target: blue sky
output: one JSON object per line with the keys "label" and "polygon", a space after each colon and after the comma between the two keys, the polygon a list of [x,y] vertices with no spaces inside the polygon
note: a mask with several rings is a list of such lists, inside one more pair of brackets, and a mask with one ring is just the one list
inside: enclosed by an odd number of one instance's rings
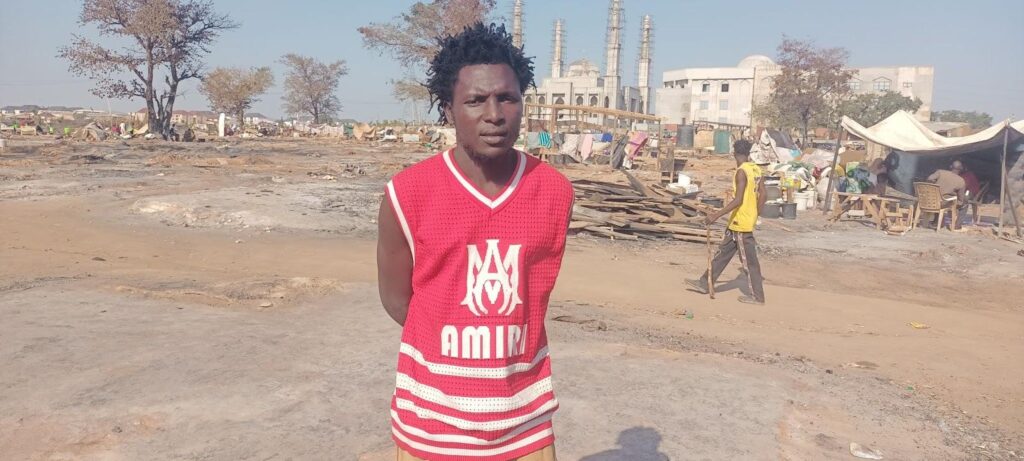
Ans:
{"label": "blue sky", "polygon": [[[852,66],[931,65],[936,67],[934,109],[986,110],[996,118],[1024,118],[1024,2],[1017,0],[950,0],[922,1],[901,0],[844,2],[819,0],[755,1],[624,0],[626,21],[622,62],[625,83],[635,83],[640,17],[651,13],[655,28],[653,84],[659,83],[662,71],[675,68],[732,66],[748,54],[772,55],[783,34],[813,41],[822,46],[841,46],[850,50]],[[325,60],[346,59],[350,70],[338,93],[344,107],[341,116],[365,120],[411,117],[411,109],[391,97],[388,80],[402,77],[404,70],[389,58],[364,49],[357,28],[368,23],[388,21],[414,2],[397,0],[347,1],[214,0],[217,10],[230,14],[242,26],[223,35],[206,61],[209,66],[271,66],[280,84],[284,70],[277,60],[291,51]],[[76,105],[106,110],[106,102],[89,94],[90,81],[68,73],[66,63],[55,57],[57,48],[68,41],[73,33],[96,34],[76,24],[81,3],[73,0],[52,0],[44,2],[5,2],[0,9],[0,105]],[[566,20],[567,62],[586,57],[602,67],[607,5],[606,0],[525,0],[525,50],[536,58],[538,79],[549,73],[551,30],[555,17]],[[264,96],[254,109],[272,117],[282,115],[280,85]],[[182,109],[206,109],[206,102],[191,83],[176,106]],[[110,100],[113,110],[134,110],[145,105],[142,101]],[[512,0],[499,0],[497,15],[510,17]]]}

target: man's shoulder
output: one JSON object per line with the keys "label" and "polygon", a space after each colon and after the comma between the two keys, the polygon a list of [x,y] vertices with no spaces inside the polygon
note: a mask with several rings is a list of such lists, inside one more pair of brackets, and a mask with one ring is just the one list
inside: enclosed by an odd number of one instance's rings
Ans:
{"label": "man's shoulder", "polygon": [[562,190],[572,190],[572,183],[563,173],[550,165],[531,155],[526,153],[528,174],[534,177],[538,182],[547,186]]}
{"label": "man's shoulder", "polygon": [[435,177],[437,170],[442,167],[444,162],[443,155],[445,150],[432,155],[413,164],[403,169],[393,176],[393,180],[408,180],[409,178],[428,177]]}

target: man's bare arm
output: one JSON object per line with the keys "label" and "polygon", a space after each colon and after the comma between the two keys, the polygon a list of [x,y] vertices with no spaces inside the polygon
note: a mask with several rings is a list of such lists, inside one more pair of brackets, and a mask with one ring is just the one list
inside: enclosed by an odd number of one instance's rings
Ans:
{"label": "man's bare arm", "polygon": [[757,208],[758,216],[760,216],[767,199],[767,194],[765,182],[765,178],[763,176],[757,179]]}
{"label": "man's bare arm", "polygon": [[390,199],[386,194],[381,203],[378,219],[378,234],[377,257],[379,295],[383,306],[390,317],[400,325],[404,325],[412,293],[412,276],[413,260],[411,250],[390,203]]}

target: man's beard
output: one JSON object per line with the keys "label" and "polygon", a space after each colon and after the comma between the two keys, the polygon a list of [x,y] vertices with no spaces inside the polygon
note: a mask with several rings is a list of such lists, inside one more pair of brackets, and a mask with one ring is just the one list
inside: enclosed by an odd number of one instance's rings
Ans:
{"label": "man's beard", "polygon": [[475,163],[487,165],[494,165],[502,162],[507,161],[507,156],[515,149],[511,148],[507,148],[506,156],[487,156],[480,154],[473,150],[464,146],[464,150],[469,158]]}

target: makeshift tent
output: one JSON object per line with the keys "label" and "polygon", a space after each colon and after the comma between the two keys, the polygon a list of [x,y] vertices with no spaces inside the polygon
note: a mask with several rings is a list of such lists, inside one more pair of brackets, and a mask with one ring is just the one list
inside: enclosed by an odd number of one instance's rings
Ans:
{"label": "makeshift tent", "polygon": [[789,135],[778,130],[770,129],[764,129],[761,133],[759,141],[752,146],[750,153],[751,159],[754,163],[761,164],[788,163],[800,155],[800,151],[792,140]]}
{"label": "makeshift tent", "polygon": [[912,193],[914,181],[924,179],[936,170],[947,168],[954,159],[959,159],[983,181],[988,180],[999,199],[999,203],[1009,202],[1011,211],[1024,196],[1024,162],[1021,155],[1024,150],[1024,120],[1011,123],[1007,120],[975,134],[961,137],[944,137],[931,131],[908,112],[899,111],[870,128],[866,128],[848,117],[843,117],[842,127],[851,134],[865,140],[885,147],[888,162],[895,167],[888,174],[896,189],[906,193]]}

